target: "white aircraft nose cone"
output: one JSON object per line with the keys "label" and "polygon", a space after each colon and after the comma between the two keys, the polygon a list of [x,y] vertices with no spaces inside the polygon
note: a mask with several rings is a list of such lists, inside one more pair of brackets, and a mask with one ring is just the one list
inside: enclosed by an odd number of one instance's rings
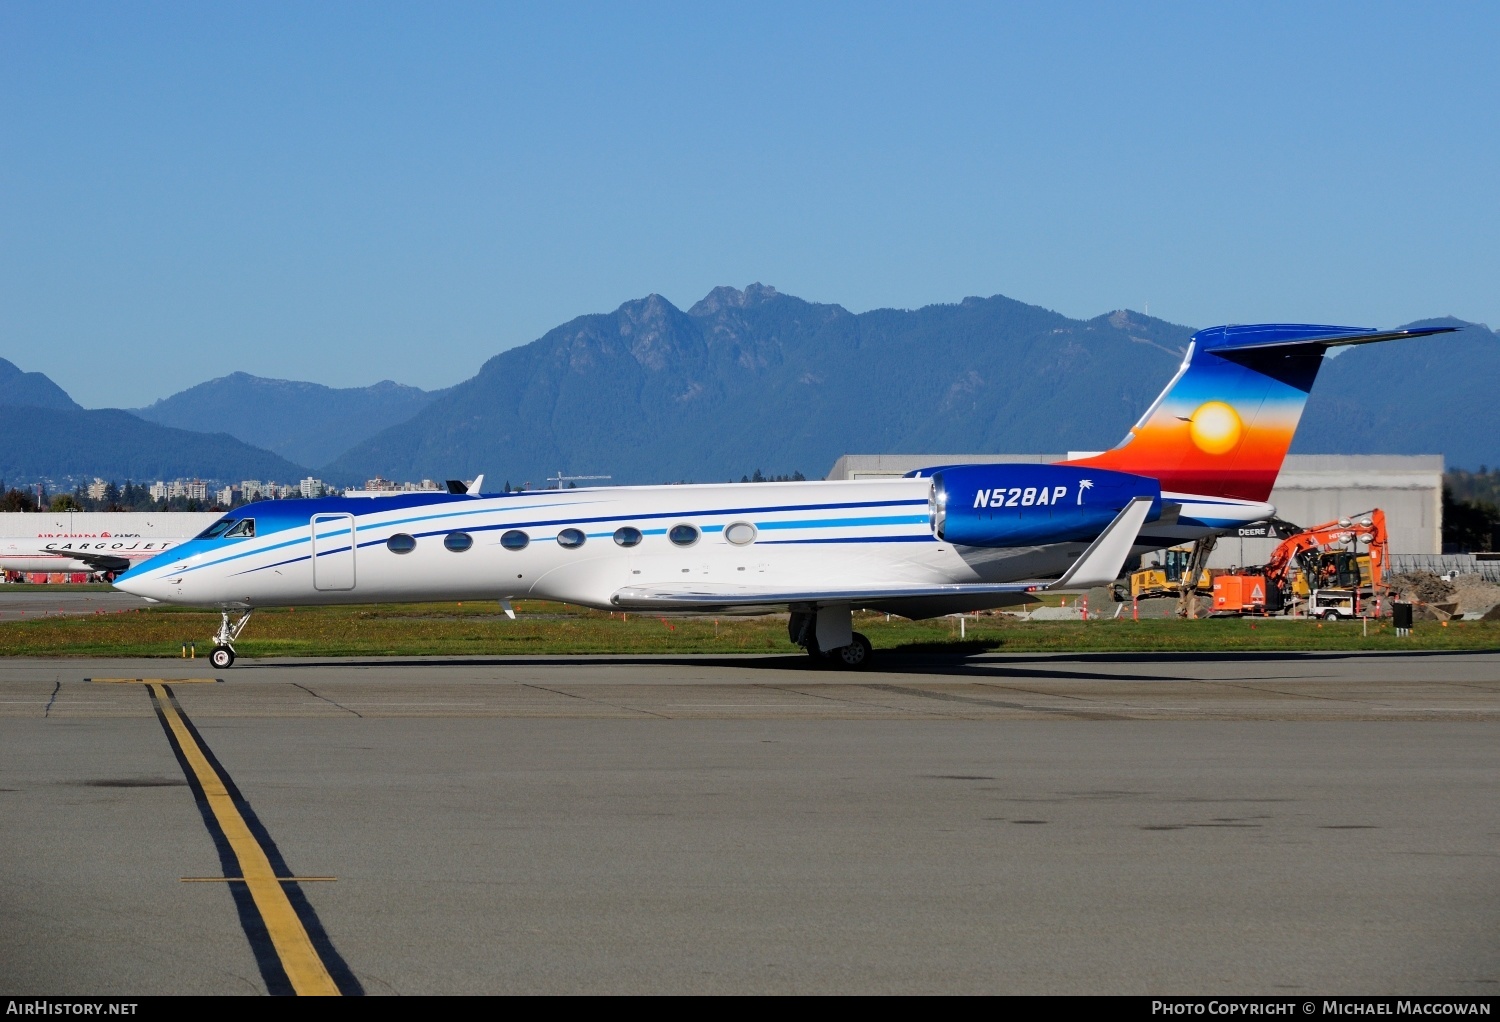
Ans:
{"label": "white aircraft nose cone", "polygon": [[167,572],[158,572],[149,574],[132,571],[116,579],[113,584],[115,589],[138,597],[159,601],[168,599],[177,592],[180,587],[181,577]]}

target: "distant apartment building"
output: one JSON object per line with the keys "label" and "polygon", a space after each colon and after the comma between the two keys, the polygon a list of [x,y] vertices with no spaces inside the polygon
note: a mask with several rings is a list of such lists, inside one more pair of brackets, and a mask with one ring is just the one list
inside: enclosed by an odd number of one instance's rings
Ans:
{"label": "distant apartment building", "polygon": [[300,495],[304,498],[309,498],[322,496],[325,489],[325,485],[322,480],[312,477],[308,477],[300,481],[299,486]]}
{"label": "distant apartment building", "polygon": [[242,480],[238,487],[246,500],[254,499],[262,494],[263,490],[261,481],[257,480]]}
{"label": "distant apartment building", "polygon": [[378,476],[371,479],[367,480],[364,486],[364,490],[377,492],[394,491],[399,491],[402,487],[396,483]]}
{"label": "distant apartment building", "polygon": [[169,494],[169,486],[163,481],[155,481],[149,488],[149,493],[152,500],[163,500],[168,498]]}
{"label": "distant apartment building", "polygon": [[223,488],[216,493],[216,499],[218,503],[227,507],[232,505],[241,499],[243,493],[242,489],[231,485]]}

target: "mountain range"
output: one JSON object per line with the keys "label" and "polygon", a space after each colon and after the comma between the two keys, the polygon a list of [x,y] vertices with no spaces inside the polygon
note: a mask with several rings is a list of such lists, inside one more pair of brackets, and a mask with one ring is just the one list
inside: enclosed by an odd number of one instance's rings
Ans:
{"label": "mountain range", "polygon": [[386,380],[369,387],[337,389],[311,383],[260,378],[241,371],[184,390],[132,413],[148,421],[182,429],[220,429],[241,440],[266,449],[293,462],[309,466],[323,466],[370,435],[407,420],[440,395]]}
{"label": "mountain range", "polygon": [[[552,473],[611,475],[615,483],[728,480],[758,469],[820,477],[841,453],[1018,452],[1100,449],[1115,444],[1171,377],[1193,329],[1125,310],[1081,321],[997,295],[911,310],[881,309],[854,315],[838,305],[811,303],[756,283],[742,290],[720,286],[684,312],[658,294],[625,303],[611,313],[580,316],[531,343],[495,355],[470,380],[433,393],[387,381],[369,387],[340,389],[233,373],[133,411],[83,411],[49,379],[0,360],[0,475],[12,480],[97,474],[106,478],[298,478],[310,471],[334,483],[355,483],[376,475],[397,479],[465,477],[538,485]],[[1500,419],[1493,382],[1500,378],[1500,337],[1484,326],[1434,319],[1463,329],[1445,337],[1348,349],[1324,366],[1292,449],[1310,453],[1441,453],[1460,467],[1500,461]]]}

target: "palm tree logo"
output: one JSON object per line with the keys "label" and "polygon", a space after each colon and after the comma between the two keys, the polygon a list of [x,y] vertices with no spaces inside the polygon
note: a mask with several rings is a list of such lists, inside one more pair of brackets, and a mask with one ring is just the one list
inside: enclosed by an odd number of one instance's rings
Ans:
{"label": "palm tree logo", "polygon": [[1092,488],[1093,484],[1092,480],[1084,479],[1079,481],[1079,490],[1077,504],[1081,506],[1083,499],[1084,492],[1088,489]]}

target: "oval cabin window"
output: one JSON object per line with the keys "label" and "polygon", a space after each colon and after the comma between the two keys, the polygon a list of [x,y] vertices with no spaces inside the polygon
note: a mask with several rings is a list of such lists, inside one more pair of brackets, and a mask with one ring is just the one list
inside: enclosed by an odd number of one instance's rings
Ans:
{"label": "oval cabin window", "polygon": [[508,550],[518,551],[527,547],[529,543],[529,537],[525,532],[518,530],[509,530],[503,534],[500,540],[501,546]]}
{"label": "oval cabin window", "polygon": [[561,531],[557,537],[557,542],[562,546],[566,548],[574,548],[581,547],[584,543],[586,538],[583,532],[575,528],[569,528]]}
{"label": "oval cabin window", "polygon": [[742,546],[752,543],[756,537],[756,530],[750,523],[738,522],[727,527],[724,533],[726,540],[733,545]]}
{"label": "oval cabin window", "polygon": [[643,535],[640,530],[633,527],[623,527],[615,531],[613,538],[615,543],[622,547],[628,548],[637,545],[642,541]]}
{"label": "oval cabin window", "polygon": [[673,526],[669,533],[669,538],[672,543],[679,546],[691,546],[699,539],[699,531],[695,526],[684,524]]}
{"label": "oval cabin window", "polygon": [[473,546],[473,539],[469,534],[461,532],[454,532],[446,535],[443,542],[446,549],[453,552],[465,552]]}
{"label": "oval cabin window", "polygon": [[416,547],[416,540],[410,534],[395,534],[389,538],[386,545],[391,552],[398,554],[410,553]]}

